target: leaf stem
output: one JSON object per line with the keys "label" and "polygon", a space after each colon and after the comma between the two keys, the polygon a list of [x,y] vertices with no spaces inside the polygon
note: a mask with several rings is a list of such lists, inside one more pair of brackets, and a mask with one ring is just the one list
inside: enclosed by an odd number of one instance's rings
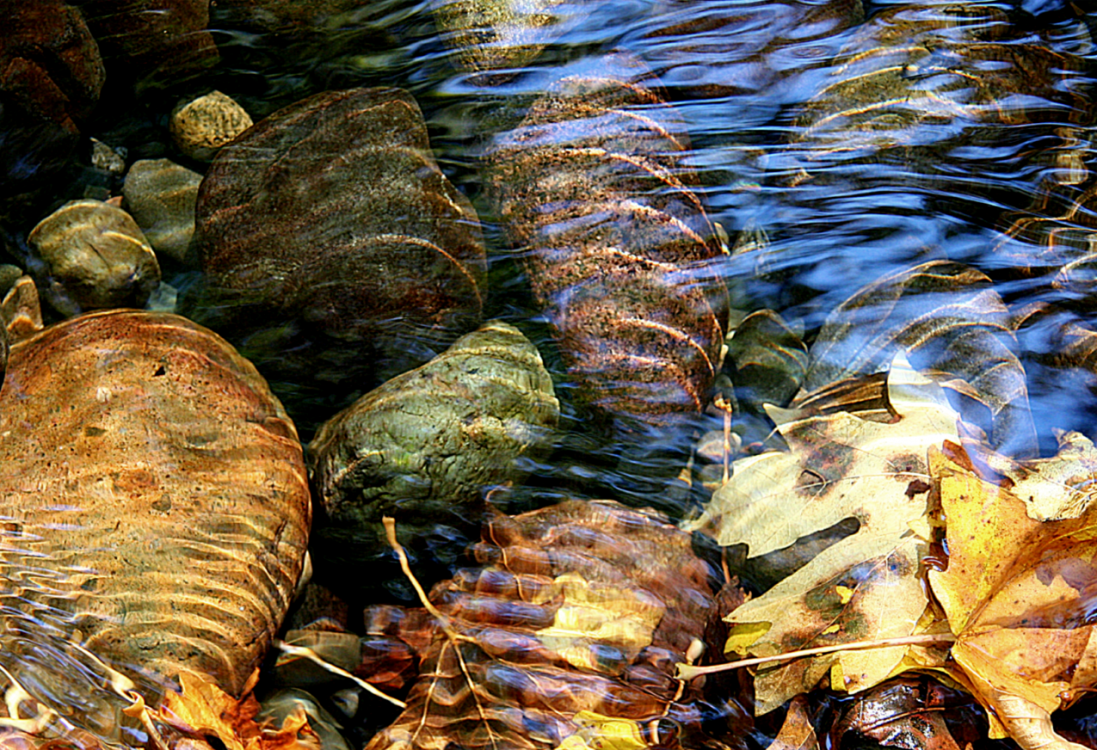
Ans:
{"label": "leaf stem", "polygon": [[860,641],[788,652],[771,656],[750,658],[723,664],[704,666],[694,666],[679,662],[676,666],[676,678],[680,680],[688,680],[698,676],[775,662],[791,661],[802,658],[837,652],[911,645],[945,644],[955,642],[956,637],[950,634],[924,634],[893,638]]}

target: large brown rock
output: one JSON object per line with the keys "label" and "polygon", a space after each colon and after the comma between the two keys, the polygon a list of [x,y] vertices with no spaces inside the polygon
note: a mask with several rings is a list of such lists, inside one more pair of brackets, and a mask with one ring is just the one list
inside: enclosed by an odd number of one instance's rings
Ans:
{"label": "large brown rock", "polygon": [[218,152],[200,188],[196,210],[196,248],[207,281],[205,298],[188,300],[191,313],[241,345],[278,392],[345,407],[351,396],[430,359],[479,323],[487,264],[478,219],[469,201],[445,178],[434,161],[421,113],[410,95],[398,89],[358,89],[321,93],[274,113]]}
{"label": "large brown rock", "polygon": [[26,111],[74,133],[79,132],[79,124],[94,108],[105,80],[105,70],[98,47],[79,10],[62,0],[3,0],[0,5],[5,21],[5,31],[0,37],[0,89]]}
{"label": "large brown rock", "polygon": [[685,163],[691,145],[678,116],[645,81],[646,70],[625,57],[610,57],[567,72],[531,108],[522,125],[496,138],[491,155],[491,184],[513,243],[517,244],[535,297],[545,310],[580,398],[604,414],[655,425],[677,422],[701,409],[720,363],[727,294],[714,261],[722,254],[715,230],[706,215],[696,175]]}
{"label": "large brown rock", "polygon": [[165,681],[185,672],[213,677],[226,691],[238,693],[264,654],[287,609],[303,566],[310,518],[310,503],[301,447],[291,422],[254,368],[218,336],[178,316],[130,311],[103,311],[57,324],[13,345],[0,398],[0,544],[0,657],[4,686],[16,679],[39,700],[100,737],[112,737],[118,730],[101,708],[104,683],[94,676],[105,662],[153,691]]}

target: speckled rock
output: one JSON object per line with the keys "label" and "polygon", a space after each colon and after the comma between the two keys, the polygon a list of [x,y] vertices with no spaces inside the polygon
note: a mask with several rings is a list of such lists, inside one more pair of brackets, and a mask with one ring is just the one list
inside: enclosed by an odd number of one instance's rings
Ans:
{"label": "speckled rock", "polygon": [[134,218],[150,245],[160,257],[167,256],[180,263],[196,262],[191,251],[195,218],[195,204],[202,175],[167,159],[137,161],[128,170],[123,188],[126,208]]}
{"label": "speckled rock", "polygon": [[432,0],[430,6],[437,23],[444,32],[443,39],[456,50],[456,60],[462,68],[472,71],[487,71],[520,67],[532,61],[547,44],[566,37],[569,27],[574,27],[573,15],[583,16],[585,9],[578,5],[569,6],[561,0]]}
{"label": "speckled rock", "polygon": [[487,259],[477,216],[469,201],[443,176],[431,153],[426,127],[415,100],[399,89],[354,89],[321,93],[276,112],[221,151],[213,161],[198,193],[195,242],[206,285],[184,297],[182,309],[242,346],[286,402],[298,425],[319,423],[389,377],[426,362],[480,323]]}
{"label": "speckled rock", "polygon": [[675,425],[700,411],[721,362],[727,294],[715,265],[722,252],[715,229],[707,218],[696,173],[686,165],[691,146],[681,118],[645,80],[651,72],[626,55],[584,61],[567,70],[533,106],[520,126],[495,138],[490,151],[490,181],[500,213],[527,272],[535,298],[544,309],[575,386],[575,396],[620,425],[638,421],[644,425]]}
{"label": "speckled rock", "polygon": [[[339,571],[329,585],[354,594],[375,590],[388,579],[401,577],[393,564],[380,519],[387,514],[397,519],[401,542],[424,558],[417,568],[425,585],[446,575],[444,563],[454,558],[478,532],[488,490],[495,485],[521,479],[531,468],[530,461],[548,452],[559,411],[551,380],[535,347],[514,327],[496,320],[459,339],[451,348],[422,367],[391,379],[324,424],[309,447],[309,463],[323,517],[317,522],[316,565],[319,576],[338,559]],[[356,573],[347,575],[348,563]]]}
{"label": "speckled rock", "polygon": [[142,307],[160,281],[160,269],[155,256],[136,223],[129,214],[107,203],[94,200],[78,200],[67,203],[38,224],[28,236],[28,244],[45,266],[44,288],[47,301],[61,314],[71,316],[83,311],[115,307]]}
{"label": "speckled rock", "polygon": [[125,171],[125,160],[126,148],[121,148],[117,150],[96,138],[92,138],[91,163],[93,167],[109,174],[121,176]]}
{"label": "speckled rock", "polygon": [[122,746],[117,721],[126,721],[120,711],[106,712],[98,701],[112,698],[90,665],[104,663],[134,678],[151,704],[167,681],[184,672],[211,677],[226,691],[238,694],[263,656],[286,613],[304,562],[311,507],[302,452],[293,426],[257,371],[220,337],[178,316],[114,310],[88,314],[47,328],[12,347],[0,398],[0,511],[5,554],[0,563],[0,687],[7,691],[13,678],[76,725]]}
{"label": "speckled rock", "polygon": [[194,99],[182,102],[171,113],[169,128],[175,144],[186,156],[199,161],[209,161],[223,147],[253,125],[250,115],[230,97],[217,90]]}

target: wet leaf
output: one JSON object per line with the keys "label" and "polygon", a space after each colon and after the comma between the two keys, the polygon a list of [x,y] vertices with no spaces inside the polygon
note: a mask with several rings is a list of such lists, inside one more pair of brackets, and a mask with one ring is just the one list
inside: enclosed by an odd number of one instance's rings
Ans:
{"label": "wet leaf", "polygon": [[317,735],[309,728],[306,714],[303,709],[290,712],[279,727],[261,726],[255,721],[261,707],[249,690],[242,699],[236,699],[221,690],[213,681],[185,673],[180,680],[183,689],[178,694],[169,690],[157,712],[157,718],[185,734],[217,738],[229,750],[315,750],[320,747]]}
{"label": "wet leaf", "polygon": [[[798,539],[854,517],[860,530],[823,551],[815,559],[759,597],[743,604],[727,618],[733,625],[728,651],[759,656],[870,639],[897,638],[914,634],[928,604],[917,574],[920,560],[927,552],[932,530],[926,517],[930,482],[926,450],[947,440],[958,442],[955,414],[938,385],[913,370],[900,356],[891,366],[888,385],[890,403],[901,418],[887,425],[843,413],[794,419],[777,427],[792,451],[767,453],[735,462],[733,478],[721,488],[691,529],[712,528],[720,545],[747,544],[752,558],[792,545]],[[754,680],[758,714],[772,710],[796,694],[812,690],[829,671],[832,687],[857,693],[888,678],[908,653],[909,645],[871,650],[828,654],[760,670]]]}
{"label": "wet leaf", "polygon": [[774,741],[767,750],[818,750],[819,746],[818,738],[812,725],[806,697],[798,696],[791,701],[784,723]]}
{"label": "wet leaf", "polygon": [[1097,450],[1091,440],[1080,433],[1059,431],[1058,435],[1059,449],[1055,457],[1026,461],[1016,461],[972,445],[967,448],[988,467],[1004,477],[1012,493],[1024,503],[1028,517],[1038,521],[1077,518],[1087,512],[1097,497],[1097,484],[1093,481],[1097,474]]}
{"label": "wet leaf", "polygon": [[917,680],[903,679],[881,685],[858,697],[831,731],[831,747],[839,747],[842,743],[841,737],[848,731],[876,741],[883,747],[896,747],[905,750],[959,750],[959,747],[947,728],[941,708],[927,705],[923,687]]}
{"label": "wet leaf", "polygon": [[1097,588],[1097,514],[1090,506],[1079,517],[1040,522],[1028,516],[1025,503],[1009,489],[979,478],[960,450],[946,445],[947,452],[933,451],[930,456],[932,471],[938,477],[942,508],[948,522],[947,539],[950,554],[948,570],[929,572],[930,585],[945,612],[957,640],[950,651],[977,699],[991,712],[991,736],[1011,736],[1026,748],[1071,745],[1051,733],[1048,715],[1060,707],[1072,689],[1087,687],[1097,682],[1097,655],[1092,620],[1093,603]]}

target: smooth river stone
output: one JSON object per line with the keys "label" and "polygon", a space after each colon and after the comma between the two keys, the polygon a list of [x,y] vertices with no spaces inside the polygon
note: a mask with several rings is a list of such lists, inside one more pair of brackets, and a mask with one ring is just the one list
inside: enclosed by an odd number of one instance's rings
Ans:
{"label": "smooth river stone", "polygon": [[311,508],[302,450],[293,425],[254,368],[219,336],[179,316],[133,311],[101,311],[56,324],[12,346],[0,400],[0,639],[1,684],[16,680],[42,702],[102,736],[111,734],[103,716],[86,715],[100,694],[90,672],[99,659],[135,679],[151,705],[166,681],[186,672],[214,678],[226,692],[238,693],[263,657],[288,608],[304,563]]}
{"label": "smooth river stone", "polygon": [[133,218],[123,210],[103,201],[84,199],[69,202],[41,221],[28,235],[28,244],[45,265],[45,296],[52,306],[63,315],[72,316],[84,311],[115,307],[143,307],[152,292],[160,282],[160,268],[155,255]]}
{"label": "smooth river stone", "polygon": [[184,311],[235,341],[270,381],[300,425],[302,417],[295,404],[325,402],[320,422],[369,388],[430,359],[480,323],[487,260],[478,219],[470,203],[443,175],[432,156],[425,123],[414,99],[403,90],[384,88],[324,92],[273,113],[219,152],[200,187],[196,211],[196,249],[206,280],[206,289],[183,300]]}
{"label": "smooth river stone", "polygon": [[191,244],[194,232],[195,206],[202,175],[167,159],[139,160],[132,165],[127,173],[123,187],[126,208],[136,221],[149,243],[158,255],[167,256],[180,263],[190,263],[192,259]]}

